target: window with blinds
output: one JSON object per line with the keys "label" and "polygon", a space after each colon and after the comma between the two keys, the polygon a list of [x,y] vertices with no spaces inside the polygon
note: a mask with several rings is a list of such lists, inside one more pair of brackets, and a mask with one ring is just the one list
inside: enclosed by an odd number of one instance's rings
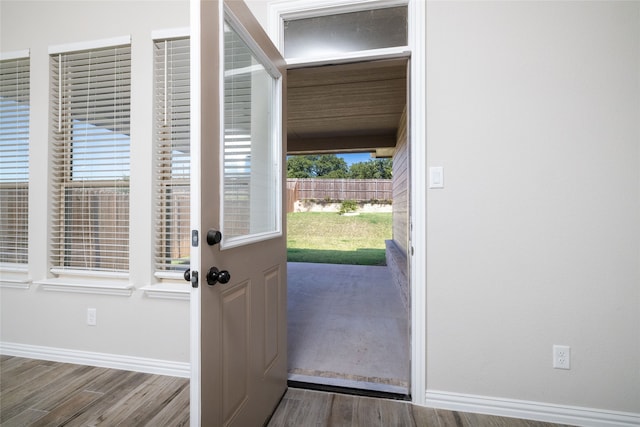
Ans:
{"label": "window with blinds", "polygon": [[281,140],[278,130],[280,121],[278,92],[279,80],[276,69],[258,51],[254,51],[231,22],[225,20],[224,29],[224,136],[222,215],[223,247],[230,247],[278,236],[280,232],[281,204],[280,166]]}
{"label": "window with blinds", "polygon": [[52,193],[53,203],[51,264],[53,269],[127,272],[129,264],[130,84],[131,54],[129,45],[51,54],[50,56],[51,132],[53,183]]}
{"label": "window with blinds", "polygon": [[190,43],[188,37],[174,39],[158,40],[154,41],[154,113],[156,168],[156,231],[156,272],[174,272],[189,268],[190,244],[190,53]]}
{"label": "window with blinds", "polygon": [[30,62],[29,58],[0,60],[0,264],[26,264],[28,256],[28,205],[29,159],[29,70]]}

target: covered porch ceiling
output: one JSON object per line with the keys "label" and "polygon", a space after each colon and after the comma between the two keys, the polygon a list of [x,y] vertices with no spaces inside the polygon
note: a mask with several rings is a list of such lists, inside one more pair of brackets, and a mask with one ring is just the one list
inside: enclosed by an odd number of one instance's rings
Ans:
{"label": "covered porch ceiling", "polygon": [[407,102],[407,58],[393,59],[292,69],[288,71],[288,90],[287,97],[288,107],[287,134],[289,155],[320,153],[355,152],[378,152],[378,155],[395,147],[397,130]]}

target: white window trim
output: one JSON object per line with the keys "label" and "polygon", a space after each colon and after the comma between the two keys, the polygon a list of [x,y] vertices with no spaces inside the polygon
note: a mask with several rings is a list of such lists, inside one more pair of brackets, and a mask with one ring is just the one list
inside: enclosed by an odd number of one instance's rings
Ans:
{"label": "white window trim", "polygon": [[123,296],[131,296],[135,288],[129,281],[129,273],[72,270],[58,269],[51,269],[51,273],[61,276],[34,281],[33,283],[40,286],[45,291],[78,293]]}
{"label": "white window trim", "polygon": [[39,285],[44,291],[64,292],[108,295],[131,296],[135,288],[129,281],[128,273],[104,272],[95,272],[75,271],[59,269],[51,269],[52,274],[60,274],[61,276],[34,281],[34,284]]}
{"label": "white window trim", "polygon": [[4,274],[0,280],[0,288],[4,288],[19,289],[28,290],[32,284],[31,280],[25,279],[14,279],[10,277],[6,277]]}
{"label": "white window trim", "polygon": [[290,58],[286,59],[288,69],[333,64],[351,63],[355,62],[379,60],[379,59],[408,58],[412,55],[408,46],[400,46],[398,47],[383,48],[349,52],[314,58]]}
{"label": "white window trim", "polygon": [[[191,297],[191,285],[187,284],[171,283],[163,282],[149,285],[139,288],[144,292],[147,297],[155,299],[165,299],[189,301]],[[179,279],[184,282],[183,278]]]}
{"label": "white window trim", "polygon": [[4,52],[0,52],[0,60],[8,60],[23,59],[30,58],[30,52],[29,48],[24,50],[12,51]]}
{"label": "white window trim", "polygon": [[54,45],[49,46],[48,51],[49,55],[66,53],[89,50],[114,47],[131,44],[131,36],[129,35],[118,37],[88,41],[64,44]]}
{"label": "white window trim", "polygon": [[28,264],[0,263],[0,288],[29,289],[32,282],[28,276]]}
{"label": "white window trim", "polygon": [[191,283],[184,280],[184,272],[180,271],[180,272],[156,271],[153,275],[154,279],[153,283],[139,288],[144,292],[147,297],[157,299],[190,300],[191,296]]}
{"label": "white window trim", "polygon": [[131,296],[135,290],[134,286],[128,283],[122,283],[92,279],[87,280],[67,278],[56,278],[37,281],[33,281],[44,291],[88,294],[108,295],[113,296]]}
{"label": "white window trim", "polygon": [[151,35],[152,41],[164,40],[168,40],[180,38],[190,37],[190,30],[187,26],[182,28],[176,28],[156,30],[152,31]]}
{"label": "white window trim", "polygon": [[178,281],[179,280],[184,281],[183,272],[184,271],[155,271],[154,276],[156,278],[162,280],[162,279],[169,280],[174,280]]}

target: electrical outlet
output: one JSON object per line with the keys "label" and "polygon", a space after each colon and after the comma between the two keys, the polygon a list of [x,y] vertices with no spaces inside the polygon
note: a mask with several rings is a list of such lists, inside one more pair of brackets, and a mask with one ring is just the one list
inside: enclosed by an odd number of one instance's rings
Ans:
{"label": "electrical outlet", "polygon": [[558,369],[562,369],[569,370],[571,365],[571,352],[569,346],[555,345],[553,347],[553,368]]}
{"label": "electrical outlet", "polygon": [[97,324],[97,312],[96,308],[88,308],[87,311],[87,325],[92,326],[96,326]]}

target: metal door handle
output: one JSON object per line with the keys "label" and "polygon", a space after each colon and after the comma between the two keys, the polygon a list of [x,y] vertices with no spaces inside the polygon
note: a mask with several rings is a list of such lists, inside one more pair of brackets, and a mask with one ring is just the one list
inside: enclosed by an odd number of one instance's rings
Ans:
{"label": "metal door handle", "polygon": [[212,286],[219,282],[219,283],[224,284],[228,283],[231,277],[229,272],[225,270],[220,271],[215,267],[211,267],[208,272],[206,277],[208,285]]}

